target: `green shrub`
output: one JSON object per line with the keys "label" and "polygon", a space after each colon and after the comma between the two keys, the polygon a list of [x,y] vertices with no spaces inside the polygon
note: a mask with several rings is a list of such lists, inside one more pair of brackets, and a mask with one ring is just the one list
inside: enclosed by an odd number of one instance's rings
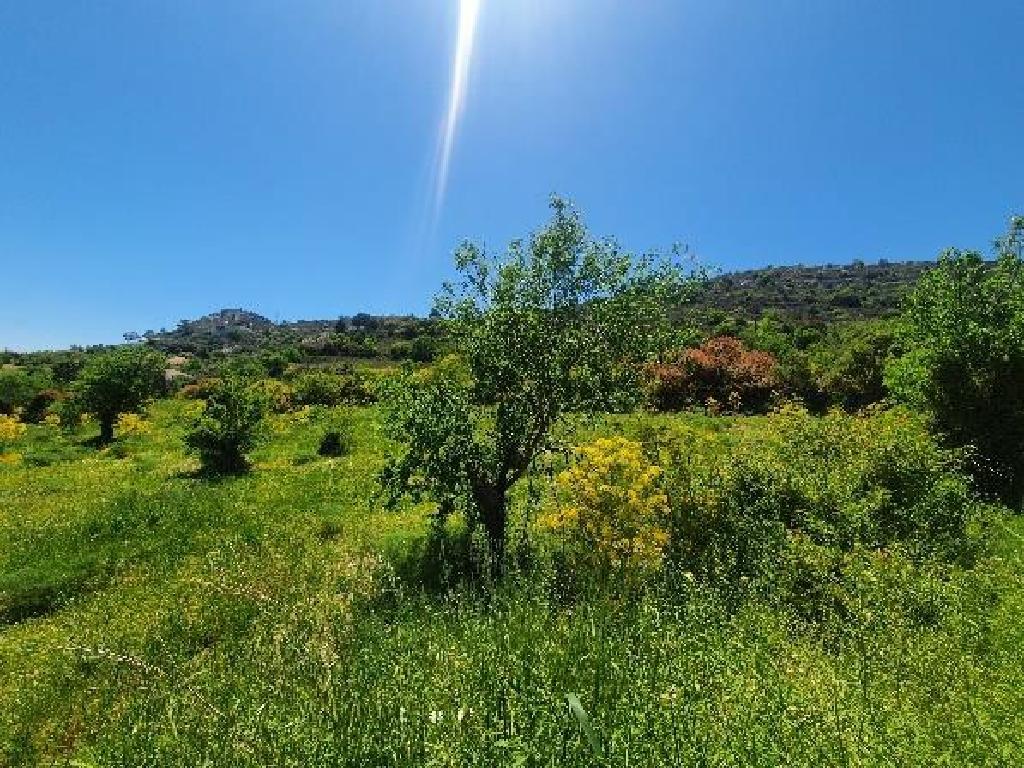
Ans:
{"label": "green shrub", "polygon": [[187,446],[198,454],[204,471],[214,474],[235,474],[245,472],[249,466],[247,455],[261,439],[266,407],[265,399],[260,392],[235,377],[223,380],[207,397],[205,407],[187,434],[185,440]]}
{"label": "green shrub", "polygon": [[261,379],[253,384],[254,388],[262,395],[270,411],[277,414],[282,414],[291,411],[295,404],[295,393],[293,388],[284,382],[272,378],[270,379]]}
{"label": "green shrub", "polygon": [[812,361],[817,389],[825,404],[854,411],[884,400],[886,393],[883,378],[886,362],[896,349],[897,339],[891,322],[878,321],[854,323],[834,326],[812,350]]}
{"label": "green shrub", "polygon": [[315,369],[300,372],[292,381],[295,403],[299,405],[310,405],[335,406],[343,404],[365,404],[373,401],[374,397],[362,375],[351,369],[344,369],[339,372]]}
{"label": "green shrub", "polygon": [[394,360],[402,360],[411,359],[412,355],[412,346],[411,342],[402,340],[394,343],[389,350],[389,356]]}
{"label": "green shrub", "polygon": [[[32,370],[24,368],[4,365],[0,367],[0,414],[11,415],[17,411],[23,409],[27,411],[31,406],[34,399],[43,391],[47,391],[52,385],[52,377],[48,368],[43,367]],[[26,421],[34,421],[29,418],[23,414]]]}
{"label": "green shrub", "polygon": [[834,553],[848,553],[859,548],[881,552],[898,546],[911,560],[970,564],[981,551],[982,541],[972,530],[972,523],[985,520],[991,509],[976,499],[954,453],[940,448],[929,434],[923,419],[904,410],[880,411],[853,417],[835,411],[819,419],[796,407],[787,407],[766,418],[760,428],[737,444],[704,459],[686,453],[690,448],[676,446],[674,459],[668,463],[669,496],[673,514],[671,558],[676,567],[711,583],[733,585],[753,579],[769,589],[785,570],[793,537]]}
{"label": "green shrub", "polygon": [[933,417],[936,428],[954,445],[975,447],[979,460],[974,474],[984,489],[999,493],[1007,503],[1019,505],[1024,497],[1024,297],[1024,217],[1014,217],[1009,234],[997,242],[998,261],[987,264],[978,253],[952,250],[943,255],[936,268],[924,276],[910,298],[904,318],[903,343],[908,352],[889,365],[885,380],[892,391],[904,401],[923,407]]}
{"label": "green shrub", "polygon": [[27,423],[38,423],[42,421],[60,399],[64,397],[64,393],[59,390],[47,388],[39,391],[34,394],[25,405],[23,415],[23,420]]}
{"label": "green shrub", "polygon": [[318,407],[313,407],[312,418],[323,428],[319,435],[316,454],[323,457],[338,457],[350,454],[355,446],[355,437],[352,417],[351,413],[341,410],[331,410]]}

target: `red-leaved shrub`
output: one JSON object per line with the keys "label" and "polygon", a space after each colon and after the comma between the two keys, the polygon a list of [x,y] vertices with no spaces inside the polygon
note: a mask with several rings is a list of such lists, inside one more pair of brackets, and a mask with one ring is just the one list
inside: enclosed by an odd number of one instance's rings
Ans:
{"label": "red-leaved shrub", "polygon": [[726,335],[708,340],[700,346],[683,350],[670,357],[667,361],[648,365],[653,405],[660,410],[678,410],[695,406],[706,406],[709,401],[733,411],[759,411],[769,406],[779,385],[778,366],[776,359],[767,352],[749,349],[739,340]]}

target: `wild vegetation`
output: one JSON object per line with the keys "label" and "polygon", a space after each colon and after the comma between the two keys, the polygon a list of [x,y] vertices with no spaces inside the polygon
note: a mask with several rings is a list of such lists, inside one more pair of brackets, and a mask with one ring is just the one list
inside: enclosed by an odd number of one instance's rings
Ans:
{"label": "wild vegetation", "polygon": [[911,290],[898,317],[812,325],[776,312],[681,321],[677,310],[707,286],[672,258],[638,257],[590,234],[570,204],[555,200],[550,223],[496,257],[471,244],[458,251],[459,282],[441,292],[432,321],[416,321],[394,361],[322,359],[293,338],[223,352],[163,348],[151,338],[117,349],[11,356],[0,377],[0,765],[78,765],[1014,765],[1024,760],[1024,582],[1022,578],[1020,345],[1024,308],[1019,218],[998,242],[994,264],[975,254],[948,253]]}

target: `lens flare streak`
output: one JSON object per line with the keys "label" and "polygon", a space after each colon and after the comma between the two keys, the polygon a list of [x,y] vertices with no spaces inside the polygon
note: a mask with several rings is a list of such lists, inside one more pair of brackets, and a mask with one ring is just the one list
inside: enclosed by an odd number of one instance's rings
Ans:
{"label": "lens flare streak", "polygon": [[458,25],[456,43],[452,64],[452,69],[447,111],[441,128],[435,172],[433,215],[435,222],[445,197],[454,142],[458,125],[464,106],[476,28],[480,10],[481,0],[459,0]]}

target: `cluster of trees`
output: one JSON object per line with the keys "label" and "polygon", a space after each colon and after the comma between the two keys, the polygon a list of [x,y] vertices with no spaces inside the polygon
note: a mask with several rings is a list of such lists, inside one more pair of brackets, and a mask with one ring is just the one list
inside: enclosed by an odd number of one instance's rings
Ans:
{"label": "cluster of trees", "polygon": [[835,325],[822,331],[781,323],[775,317],[768,316],[735,329],[735,335],[715,335],[686,348],[668,353],[664,359],[647,367],[651,378],[651,405],[657,409],[670,411],[712,405],[736,412],[764,412],[782,401],[799,400],[817,414],[837,407],[852,413],[884,400],[889,394],[884,379],[887,361],[899,353],[903,343],[895,321],[865,321]]}
{"label": "cluster of trees", "polygon": [[[435,498],[441,516],[457,508],[486,531],[493,558],[500,558],[506,538],[508,494],[548,445],[552,428],[563,412],[621,407],[638,388],[633,378],[643,362],[664,353],[673,335],[664,331],[668,308],[687,284],[676,267],[632,258],[607,241],[593,241],[572,208],[556,199],[552,221],[526,242],[513,242],[505,259],[493,259],[475,246],[464,246],[456,259],[463,281],[440,296],[437,314],[447,318],[470,367],[470,381],[409,382],[392,398],[390,424],[405,449],[391,460],[382,478],[395,499],[407,494]],[[1024,414],[1024,218],[1014,218],[1009,234],[997,241],[998,261],[993,269],[977,254],[951,251],[919,282],[899,323],[833,331],[825,338],[842,341],[814,377],[806,371],[815,360],[814,342],[777,333],[769,322],[749,328],[759,352],[732,338],[716,338],[653,365],[656,396],[675,408],[729,391],[738,410],[745,400],[754,408],[770,402],[775,388],[804,379],[823,384],[829,401],[852,408],[876,401],[886,391],[925,410],[939,436],[953,446],[971,446],[997,470],[976,478],[1010,504],[1019,505],[1024,487]]]}
{"label": "cluster of trees", "polygon": [[242,309],[225,309],[194,320],[182,320],[175,329],[124,334],[127,341],[144,339],[148,345],[169,354],[186,354],[214,365],[219,358],[241,356],[260,357],[281,348],[295,349],[305,360],[329,358],[390,359],[428,362],[432,359],[442,330],[434,320],[405,316],[381,316],[362,313],[334,320],[313,320],[276,323],[261,315]]}
{"label": "cluster of trees", "polygon": [[[571,204],[554,198],[550,223],[498,257],[469,242],[456,253],[460,280],[445,287],[435,303],[434,323],[444,325],[446,343],[461,353],[459,366],[441,365],[428,377],[409,370],[389,383],[385,408],[389,429],[399,445],[380,477],[392,503],[406,496],[434,499],[440,519],[456,511],[485,534],[496,570],[503,563],[511,493],[553,443],[552,429],[566,412],[624,410],[637,406],[648,392],[659,409],[717,406],[737,412],[763,410],[783,396],[797,396],[813,407],[841,406],[853,410],[887,397],[910,404],[926,415],[941,440],[974,451],[977,482],[1017,506],[1024,493],[1024,218],[1014,218],[1009,233],[997,241],[994,265],[973,252],[948,251],[913,289],[900,320],[843,325],[812,331],[768,315],[683,349],[669,314],[701,284],[672,259],[626,253],[612,240],[593,238]],[[208,383],[201,393],[207,405],[186,439],[210,471],[238,473],[247,467],[246,455],[258,438],[269,393],[298,405],[357,402],[368,390],[355,374],[308,370],[293,376],[294,346],[245,358],[261,378],[271,372],[286,379],[271,389],[255,387],[240,368]],[[112,440],[118,414],[136,412],[164,390],[165,356],[143,343],[83,357],[66,400],[99,419],[101,442]],[[0,368],[0,413],[23,411],[55,380],[20,368]],[[420,344],[422,327],[410,327],[409,358],[426,360],[437,352],[436,336]],[[346,322],[345,334],[374,331],[374,319],[366,316],[357,329]]]}

